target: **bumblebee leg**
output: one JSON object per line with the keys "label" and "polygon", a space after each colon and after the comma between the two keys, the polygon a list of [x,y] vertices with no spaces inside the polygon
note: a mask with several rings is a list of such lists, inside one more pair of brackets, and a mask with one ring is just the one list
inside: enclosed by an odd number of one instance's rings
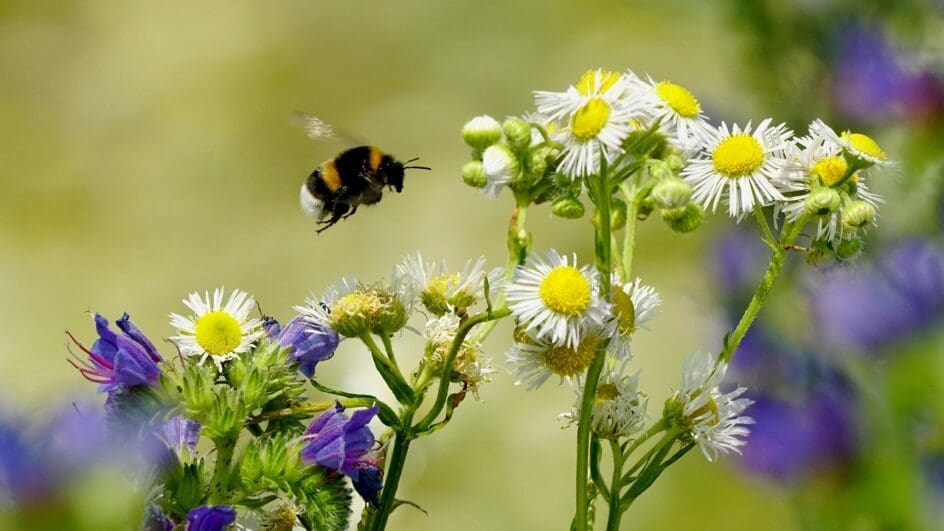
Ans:
{"label": "bumblebee leg", "polygon": [[357,210],[357,205],[355,205],[349,212],[344,215],[343,215],[342,219],[346,219],[354,214]]}
{"label": "bumblebee leg", "polygon": [[319,221],[318,224],[324,224],[325,226],[317,230],[316,233],[321,233],[337,223],[337,222],[343,218],[350,208],[346,203],[337,203],[333,209],[331,218],[325,221]]}

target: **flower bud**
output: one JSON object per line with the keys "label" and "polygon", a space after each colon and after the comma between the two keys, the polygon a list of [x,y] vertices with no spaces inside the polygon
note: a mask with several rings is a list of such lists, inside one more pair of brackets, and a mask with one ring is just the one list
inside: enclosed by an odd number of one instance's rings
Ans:
{"label": "flower bud", "polygon": [[842,260],[851,260],[856,258],[861,252],[863,245],[863,240],[857,237],[841,240],[835,247],[835,253],[838,258]]}
{"label": "flower bud", "polygon": [[485,149],[500,140],[502,132],[501,125],[493,118],[487,115],[481,115],[472,119],[463,126],[462,131],[462,138],[468,145],[475,149],[480,151]]}
{"label": "flower bud", "polygon": [[680,171],[684,167],[684,162],[681,157],[674,153],[671,153],[664,157],[664,161],[672,171],[676,172]]}
{"label": "flower bud", "polygon": [[553,214],[559,217],[567,219],[577,219],[583,216],[585,212],[585,208],[578,198],[571,196],[563,196],[554,200],[551,207],[551,210]]}
{"label": "flower bud", "polygon": [[371,331],[376,334],[381,335],[390,335],[400,330],[406,325],[409,316],[403,303],[398,296],[388,291],[384,291],[383,296],[386,300],[382,310],[377,316]]}
{"label": "flower bud", "polygon": [[662,418],[666,426],[681,426],[684,422],[684,405],[677,395],[666,400],[664,406]]}
{"label": "flower bud", "polygon": [[486,149],[483,155],[483,167],[487,178],[490,182],[495,181],[506,183],[511,181],[520,171],[520,163],[517,157],[506,144],[497,144],[491,146]]}
{"label": "flower bud", "polygon": [[809,195],[805,201],[804,206],[805,211],[809,214],[822,216],[830,214],[837,211],[841,205],[841,196],[834,188],[822,187],[813,190]]}
{"label": "flower bud", "polygon": [[860,229],[873,222],[877,214],[875,207],[864,201],[854,201],[843,209],[842,218],[843,228],[850,231],[855,231]]}
{"label": "flower bud", "polygon": [[545,147],[531,151],[526,161],[527,169],[534,177],[541,177],[546,173],[548,166],[548,156],[550,148]]}
{"label": "flower bud", "polygon": [[531,142],[531,126],[523,119],[516,117],[510,117],[503,122],[502,126],[502,130],[507,138],[510,145],[515,152],[522,152],[530,146]]}
{"label": "flower bud", "polygon": [[667,223],[672,230],[679,233],[688,233],[693,231],[699,227],[703,219],[703,210],[696,204],[691,202],[683,207],[672,209],[665,209],[661,212],[663,220]]}
{"label": "flower bud", "polygon": [[808,265],[813,267],[820,268],[828,266],[834,263],[835,259],[835,254],[830,247],[828,242],[823,240],[817,240],[812,243],[810,250],[805,254],[805,260]]}
{"label": "flower bud", "polygon": [[482,161],[478,161],[472,160],[463,165],[461,172],[463,181],[469,186],[475,188],[484,188],[487,183],[487,178]]}
{"label": "flower bud", "polygon": [[692,187],[680,178],[673,176],[665,177],[655,185],[650,196],[660,208],[667,209],[677,209],[686,206],[690,200],[693,192]]}

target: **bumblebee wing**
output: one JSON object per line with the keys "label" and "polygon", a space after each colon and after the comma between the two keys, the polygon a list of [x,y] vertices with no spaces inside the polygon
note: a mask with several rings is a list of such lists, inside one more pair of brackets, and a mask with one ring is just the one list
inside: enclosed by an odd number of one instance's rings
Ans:
{"label": "bumblebee wing", "polygon": [[308,137],[313,140],[338,140],[337,134],[334,127],[318,117],[307,113],[295,111],[292,115],[291,120],[293,124],[303,130]]}
{"label": "bumblebee wing", "polygon": [[345,130],[341,130],[318,117],[308,113],[296,111],[292,114],[291,121],[295,126],[303,130],[310,139],[317,141],[328,141],[339,142],[345,145],[353,146],[358,145],[366,145],[367,143],[364,139]]}

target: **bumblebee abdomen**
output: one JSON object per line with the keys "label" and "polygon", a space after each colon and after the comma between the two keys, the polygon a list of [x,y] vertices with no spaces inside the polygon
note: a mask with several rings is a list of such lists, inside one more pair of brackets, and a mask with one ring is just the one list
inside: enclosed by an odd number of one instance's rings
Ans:
{"label": "bumblebee abdomen", "polygon": [[336,163],[336,158],[323,162],[316,171],[319,173],[319,179],[330,193],[336,192],[342,185],[341,176]]}

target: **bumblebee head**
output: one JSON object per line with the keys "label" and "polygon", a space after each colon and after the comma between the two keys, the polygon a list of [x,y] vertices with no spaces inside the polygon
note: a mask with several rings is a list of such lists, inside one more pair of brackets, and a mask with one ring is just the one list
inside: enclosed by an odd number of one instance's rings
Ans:
{"label": "bumblebee head", "polygon": [[402,191],[403,186],[404,172],[407,169],[416,169],[431,170],[431,168],[424,166],[409,166],[410,163],[418,161],[418,157],[408,160],[404,163],[401,163],[389,156],[384,156],[384,159],[382,160],[380,170],[386,177],[386,184],[394,188],[398,193]]}

